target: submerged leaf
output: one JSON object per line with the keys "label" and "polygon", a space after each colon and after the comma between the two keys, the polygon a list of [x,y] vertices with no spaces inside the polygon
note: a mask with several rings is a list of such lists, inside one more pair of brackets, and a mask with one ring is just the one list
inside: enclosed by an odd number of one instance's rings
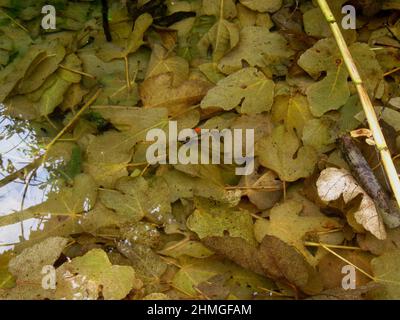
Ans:
{"label": "submerged leaf", "polygon": [[358,184],[351,174],[345,169],[330,168],[323,170],[317,182],[318,193],[323,201],[331,201],[339,199],[342,195],[346,204],[361,194],[362,198],[358,209],[354,214],[356,221],[362,225],[376,237],[381,240],[386,239],[386,232],[383,220],[373,201],[369,196]]}
{"label": "submerged leaf", "polygon": [[221,208],[214,210],[207,211],[207,208],[201,208],[196,210],[187,220],[187,225],[190,230],[194,232],[202,239],[206,237],[229,235],[233,237],[241,237],[251,244],[255,243],[253,232],[253,223],[251,215],[245,211],[239,211],[226,208]]}
{"label": "submerged leaf", "polygon": [[282,181],[295,181],[301,178],[305,178],[311,175],[314,170],[314,167],[317,161],[317,155],[313,148],[309,146],[301,146],[300,141],[294,132],[285,130],[284,126],[279,126],[273,130],[272,135],[264,138],[258,142],[256,149],[256,153],[259,157],[260,163],[264,166],[277,172]]}
{"label": "submerged leaf", "polygon": [[255,235],[258,241],[261,242],[265,235],[275,236],[286,243],[295,247],[306,259],[310,264],[316,266],[317,260],[304,246],[305,237],[308,236],[316,235],[320,232],[328,232],[342,227],[336,220],[329,218],[320,213],[312,216],[302,216],[303,205],[299,202],[292,200],[288,200],[281,204],[277,205],[270,211],[269,220],[263,219],[257,220],[255,224]]}
{"label": "submerged leaf", "polygon": [[240,112],[246,114],[259,113],[270,110],[273,102],[274,89],[275,85],[273,81],[269,79],[261,72],[254,68],[245,68],[219,81],[216,87],[210,90],[202,101],[200,106],[203,108],[218,107],[226,110],[230,110],[240,106]]}
{"label": "submerged leaf", "polygon": [[272,74],[276,74],[280,75],[284,73],[289,60],[293,53],[291,49],[289,48],[285,38],[278,33],[270,32],[268,28],[255,26],[251,26],[249,27],[244,27],[240,32],[240,40],[238,46],[220,60],[219,67],[223,73],[230,74],[242,69],[242,61],[246,62],[252,67],[268,68]]}
{"label": "submerged leaf", "polygon": [[140,284],[135,277],[135,272],[133,268],[129,266],[124,266],[112,265],[104,251],[99,249],[93,249],[83,256],[72,259],[72,261],[65,263],[57,269],[57,273],[59,281],[55,295],[57,299],[82,300],[96,300],[101,296],[106,300],[119,300],[125,298],[132,288],[140,288]]}

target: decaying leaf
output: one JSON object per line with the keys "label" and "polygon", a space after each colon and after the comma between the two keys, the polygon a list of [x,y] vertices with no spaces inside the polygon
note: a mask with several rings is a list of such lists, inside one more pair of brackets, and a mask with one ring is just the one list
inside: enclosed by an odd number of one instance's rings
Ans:
{"label": "decaying leaf", "polygon": [[[116,299],[143,300],[195,299],[250,300],[292,299],[399,299],[399,215],[369,135],[368,146],[360,138],[363,154],[345,139],[354,130],[365,131],[366,118],[355,86],[318,1],[276,0],[189,0],[55,1],[57,16],[56,30],[42,29],[44,0],[0,0],[0,299]],[[376,111],[397,168],[400,143],[399,83],[400,29],[398,1],[332,0],[328,1]],[[176,121],[178,132],[191,131],[202,150],[200,163],[185,164],[174,161],[170,142],[176,140],[169,121]],[[231,153],[227,137],[208,145],[209,151],[220,151],[220,163],[202,164],[207,146],[202,134],[206,131],[234,130],[234,147]],[[152,164],[147,155],[152,141],[146,141],[152,128],[168,136],[163,163]],[[356,268],[356,290],[342,290],[343,269],[350,262]],[[56,287],[46,291],[42,285],[44,263],[47,271],[56,273]],[[242,177],[236,174],[242,158],[255,170]],[[342,10],[355,6],[356,18]],[[191,141],[178,138],[177,149]],[[224,161],[232,152],[235,162]],[[248,138],[251,129],[255,140]]]}
{"label": "decaying leaf", "polygon": [[357,222],[361,224],[365,229],[373,234],[377,239],[384,240],[386,237],[386,232],[383,220],[373,201],[363,189],[358,184],[351,174],[345,169],[330,168],[323,170],[317,182],[318,193],[323,201],[330,201],[337,200],[342,196],[346,204],[360,195],[362,198],[359,207],[355,213],[354,211],[354,216]]}
{"label": "decaying leaf", "polygon": [[266,235],[263,239],[259,248],[253,247],[246,242],[239,238],[229,237],[211,237],[204,240],[207,245],[218,253],[222,254],[243,267],[256,273],[264,275],[278,281],[297,287],[307,294],[314,294],[322,291],[322,283],[316,271],[294,247],[287,244],[278,238]]}

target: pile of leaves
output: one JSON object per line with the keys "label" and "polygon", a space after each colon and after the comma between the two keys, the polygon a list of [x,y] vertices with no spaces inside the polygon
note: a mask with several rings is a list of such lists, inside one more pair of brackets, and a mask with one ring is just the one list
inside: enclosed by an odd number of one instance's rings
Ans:
{"label": "pile of leaves", "polygon": [[[11,170],[0,182],[1,187],[17,182],[29,185],[31,176],[43,165],[53,173],[43,201],[17,212],[0,212],[0,246],[8,245],[4,228],[33,219],[42,226],[24,233],[25,238],[0,255],[0,299],[400,299],[400,224],[376,149],[370,137],[351,138],[358,157],[366,159],[364,164],[387,205],[381,206],[343,153],[337,141],[344,135],[368,127],[357,94],[328,25],[315,2],[302,0],[243,0],[109,1],[106,9],[103,1],[51,1],[57,11],[57,30],[43,30],[41,8],[50,1],[0,0],[0,88],[1,116],[25,121],[41,132],[33,163],[20,170]],[[357,30],[342,30],[376,110],[396,164],[400,168],[400,89],[400,1],[357,1],[331,0],[329,4],[340,22],[342,5],[351,4],[357,8]],[[153,128],[167,129],[169,120],[177,121],[179,129],[255,129],[255,172],[248,176],[236,176],[234,165],[149,165],[146,161],[146,133]],[[55,288],[45,289],[42,282],[44,266],[54,266],[57,279]],[[342,285],[345,265],[355,267],[355,289],[345,290]]]}

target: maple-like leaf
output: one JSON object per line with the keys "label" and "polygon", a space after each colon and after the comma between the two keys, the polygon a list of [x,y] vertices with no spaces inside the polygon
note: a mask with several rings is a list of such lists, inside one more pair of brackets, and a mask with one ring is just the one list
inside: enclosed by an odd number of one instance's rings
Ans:
{"label": "maple-like leaf", "polygon": [[355,213],[354,211],[354,216],[357,222],[363,226],[366,230],[372,233],[377,238],[382,240],[386,238],[386,232],[383,220],[375,205],[373,200],[369,196],[359,185],[350,172],[344,169],[330,168],[323,170],[317,182],[318,193],[323,201],[331,201],[336,200],[343,196],[343,200],[347,203],[354,199],[360,194],[362,197],[359,207]]}

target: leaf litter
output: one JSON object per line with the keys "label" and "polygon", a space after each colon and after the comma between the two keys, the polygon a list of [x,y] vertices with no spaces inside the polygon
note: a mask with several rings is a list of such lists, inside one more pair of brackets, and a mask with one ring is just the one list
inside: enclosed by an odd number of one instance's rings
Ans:
{"label": "leaf litter", "polygon": [[[367,127],[356,92],[328,25],[313,1],[206,0],[156,1],[108,1],[108,13],[105,17],[100,1],[59,2],[63,15],[57,18],[57,29],[44,31],[40,27],[42,2],[2,1],[0,19],[0,205],[0,299],[400,299],[400,262],[399,217],[374,147],[367,144],[363,136],[348,139],[350,131]],[[380,1],[378,6],[354,0],[358,9],[357,30],[342,30],[369,94],[377,107],[382,127],[390,129],[387,137],[397,168],[399,163],[399,76],[398,72],[399,39],[398,6],[392,1]],[[150,165],[146,159],[146,134],[155,127],[168,131],[168,120],[175,120],[179,129],[255,129],[254,173],[238,178],[233,164],[191,165]],[[341,286],[342,268],[346,264],[357,270],[357,290],[345,291]],[[46,291],[42,286],[43,266],[54,266],[57,279],[57,287]],[[344,0],[335,0],[330,3],[334,14],[339,20]]]}

